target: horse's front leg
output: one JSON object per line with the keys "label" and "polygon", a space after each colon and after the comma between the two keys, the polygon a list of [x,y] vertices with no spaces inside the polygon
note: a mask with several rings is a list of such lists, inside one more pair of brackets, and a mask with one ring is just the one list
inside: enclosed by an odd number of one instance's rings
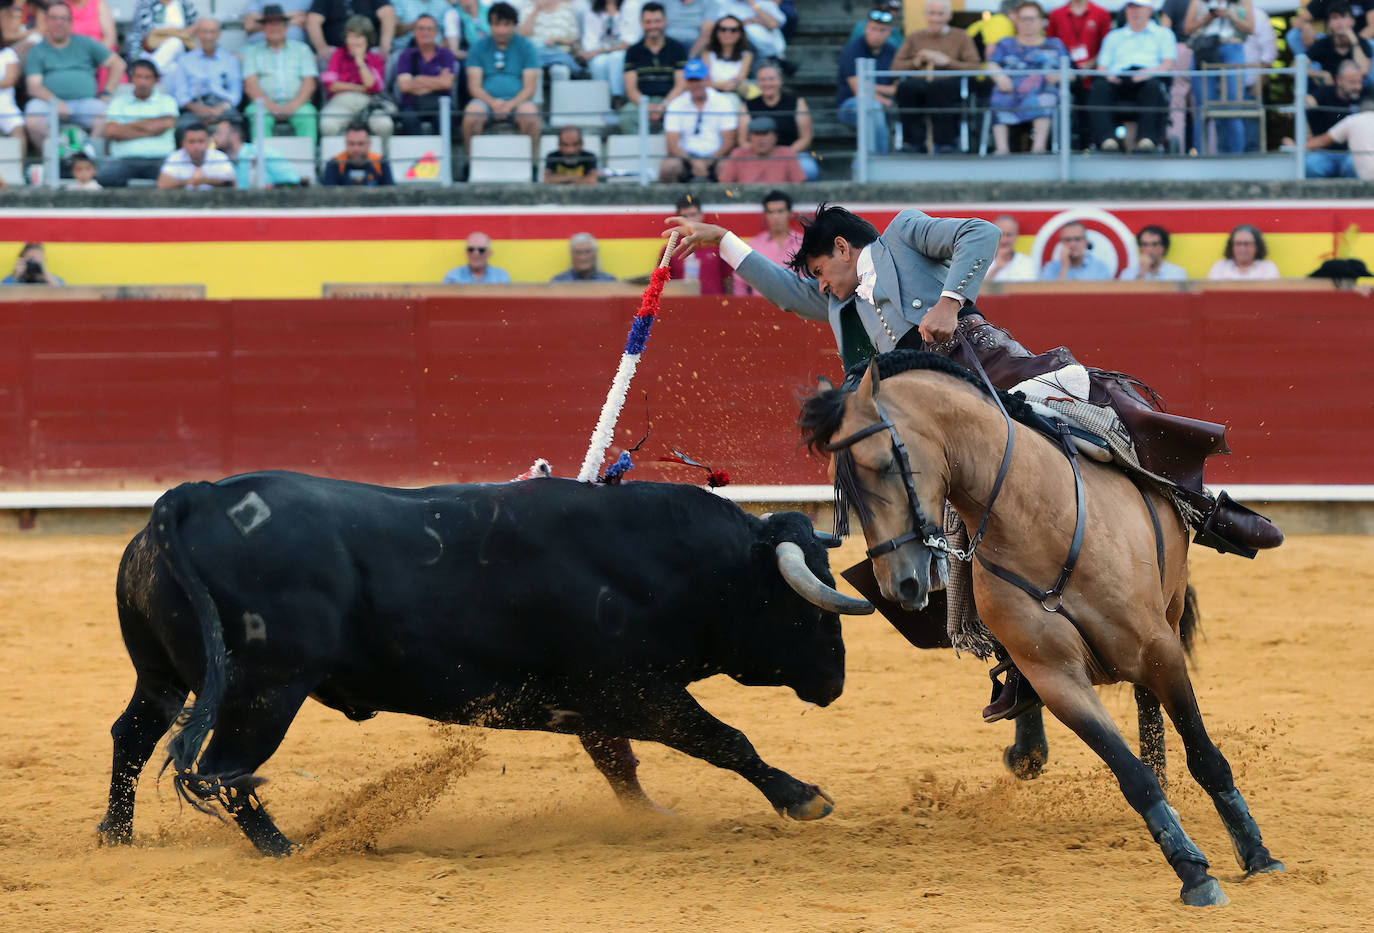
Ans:
{"label": "horse's front leg", "polygon": [[1047,741],[1044,729],[1042,708],[1038,707],[1025,712],[1015,719],[1015,731],[1013,744],[1004,749],[1004,763],[1014,776],[1023,780],[1035,779],[1040,775],[1049,757]]}

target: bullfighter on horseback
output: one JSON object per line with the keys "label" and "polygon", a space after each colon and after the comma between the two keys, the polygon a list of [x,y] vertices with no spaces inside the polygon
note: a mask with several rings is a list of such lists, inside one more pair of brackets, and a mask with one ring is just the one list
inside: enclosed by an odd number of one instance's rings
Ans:
{"label": "bullfighter on horseback", "polygon": [[[1077,426],[1084,446],[1163,486],[1197,533],[1197,542],[1246,557],[1283,543],[1283,533],[1266,519],[1221,494],[1215,497],[1202,486],[1202,462],[1210,454],[1226,452],[1223,426],[1167,414],[1145,400],[1138,387],[1157,400],[1151,391],[1123,374],[1085,369],[1062,347],[1037,356],[1024,349],[1008,332],[989,323],[975,305],[979,289],[994,257],[1000,233],[995,225],[977,218],[935,218],[917,210],[902,210],[881,235],[871,223],[842,207],[821,205],[811,221],[803,220],[804,236],[788,270],[751,249],[742,239],[721,226],[671,216],[666,223],[683,234],[678,256],[718,243],[721,255],[749,285],[778,307],[809,320],[829,322],[846,370],[880,353],[898,349],[925,349],[948,356],[971,368],[980,363],[997,389],[1017,389]],[[1039,697],[999,648],[992,702],[982,713],[986,722],[1013,717],[1037,705]],[[1005,670],[1004,684],[995,679]]]}

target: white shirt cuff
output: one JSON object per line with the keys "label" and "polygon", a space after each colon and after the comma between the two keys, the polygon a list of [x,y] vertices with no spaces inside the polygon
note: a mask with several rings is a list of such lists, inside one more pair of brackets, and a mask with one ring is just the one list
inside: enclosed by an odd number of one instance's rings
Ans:
{"label": "white shirt cuff", "polygon": [[719,253],[732,268],[738,268],[739,264],[754,250],[733,232],[727,232],[720,242]]}
{"label": "white shirt cuff", "polygon": [[948,297],[960,302],[961,307],[968,303],[966,298],[957,292],[949,290],[942,290],[941,297]]}

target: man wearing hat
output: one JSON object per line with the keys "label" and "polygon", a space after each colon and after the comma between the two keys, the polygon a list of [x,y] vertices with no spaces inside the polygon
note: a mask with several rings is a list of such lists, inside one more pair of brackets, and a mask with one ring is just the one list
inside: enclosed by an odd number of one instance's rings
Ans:
{"label": "man wearing hat", "polygon": [[805,181],[804,171],[791,147],[777,145],[777,126],[771,117],[759,116],[750,121],[748,129],[748,144],[736,147],[722,163],[718,171],[718,181],[728,184],[768,184],[801,183]]}
{"label": "man wearing hat", "polygon": [[317,109],[311,101],[318,82],[318,70],[315,57],[306,45],[287,37],[289,17],[279,4],[268,4],[263,7],[261,18],[265,43],[249,46],[244,51],[244,91],[251,101],[246,110],[251,126],[255,126],[255,116],[258,110],[266,110],[266,135],[274,135],[273,124],[277,121],[289,121],[295,135],[312,138],[317,135]]}
{"label": "man wearing hat", "polygon": [[1138,121],[1136,151],[1152,153],[1161,137],[1169,100],[1162,73],[1174,69],[1177,56],[1177,41],[1173,31],[1153,22],[1154,0],[1128,0],[1125,7],[1126,25],[1111,31],[1102,42],[1096,67],[1111,73],[1094,81],[1088,97],[1093,140],[1102,151],[1120,150],[1114,131],[1118,119]]}
{"label": "man wearing hat", "polygon": [[664,159],[660,169],[660,181],[665,183],[708,180],[712,177],[717,160],[733,149],[737,138],[738,120],[736,98],[712,89],[708,83],[708,67],[702,59],[695,58],[687,60],[683,72],[688,91],[670,100],[665,111],[664,126],[668,157]]}

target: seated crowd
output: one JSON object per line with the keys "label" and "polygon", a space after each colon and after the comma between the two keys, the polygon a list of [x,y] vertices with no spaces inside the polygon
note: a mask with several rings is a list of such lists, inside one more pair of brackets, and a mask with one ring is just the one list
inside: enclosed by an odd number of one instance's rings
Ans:
{"label": "seated crowd", "polygon": [[[350,184],[389,184],[391,168],[363,170],[394,135],[434,135],[447,111],[466,151],[479,134],[509,131],[527,136],[546,183],[594,183],[608,174],[589,135],[661,133],[667,156],[655,161],[658,181],[782,184],[819,179],[812,106],[785,85],[797,66],[785,56],[799,17],[791,0],[248,0],[233,51],[225,48],[220,22],[199,15],[194,0],[137,0],[121,37],[107,0],[0,0],[0,128],[37,162],[57,117],[65,160],[81,152],[97,163],[93,185],[116,188],[136,179],[157,182],[190,126],[238,140],[235,175],[241,184],[292,184],[284,161],[251,147],[257,126],[268,136],[332,137],[368,131],[368,151],[325,158],[353,168],[323,175]],[[1310,58],[1306,172],[1313,177],[1374,177],[1374,1],[1306,0],[1283,37],[1253,0],[1126,0],[1117,18],[1090,0],[1003,0],[1000,12],[959,29],[949,0],[873,0],[841,49],[832,110],[840,123],[855,128],[863,111],[872,134],[861,144],[871,153],[945,154],[971,147],[965,122],[971,100],[987,114],[981,144],[997,154],[1048,151],[1060,131],[1061,95],[1070,96],[1073,148],[1103,152],[1245,153],[1264,146],[1262,120],[1228,111],[1206,118],[1203,109],[1218,102],[1264,98],[1264,71],[1280,58],[1280,43]],[[581,129],[557,124],[558,149],[538,148],[547,127],[540,99],[547,81],[603,81],[609,96],[604,113],[577,114]],[[905,75],[878,78],[868,100],[860,100],[858,61]],[[1106,71],[1106,75],[1061,82],[1060,68]],[[902,35],[911,5],[919,3],[922,26]],[[1168,74],[1216,66],[1216,77]],[[252,172],[238,166],[245,150],[257,162]],[[84,137],[104,140],[104,151],[81,145]]]}

